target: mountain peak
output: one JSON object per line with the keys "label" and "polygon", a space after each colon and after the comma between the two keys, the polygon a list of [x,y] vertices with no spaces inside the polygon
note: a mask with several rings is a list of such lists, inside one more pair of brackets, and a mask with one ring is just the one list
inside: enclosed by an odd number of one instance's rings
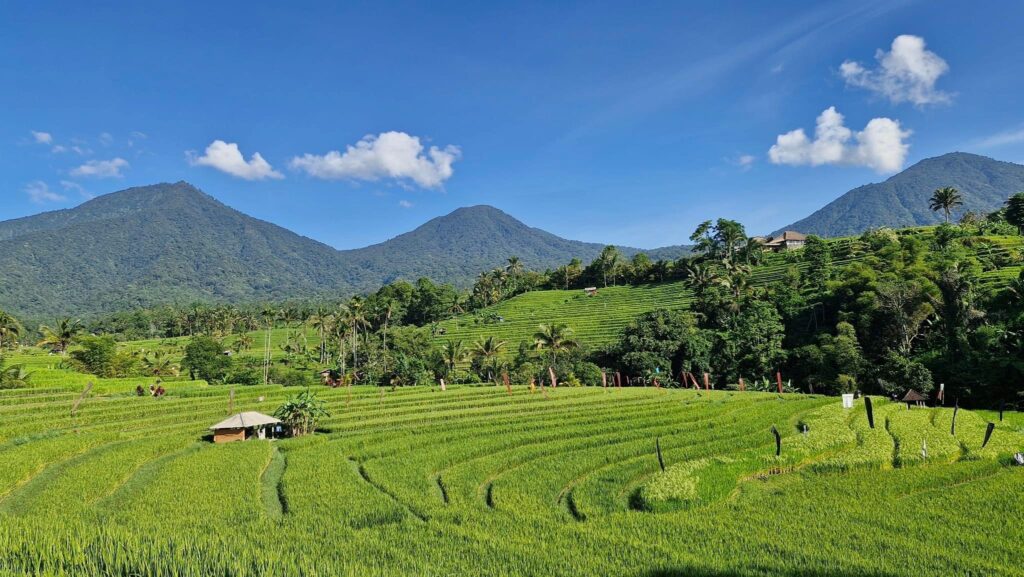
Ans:
{"label": "mountain peak", "polygon": [[858,234],[869,228],[919,226],[938,224],[943,218],[940,213],[930,210],[928,200],[936,188],[951,186],[960,190],[964,204],[953,214],[957,217],[967,211],[985,213],[1000,209],[1009,196],[1024,189],[1024,166],[966,152],[953,152],[924,159],[882,182],[864,185],[849,191],[809,216],[783,228],[824,236],[842,236]]}

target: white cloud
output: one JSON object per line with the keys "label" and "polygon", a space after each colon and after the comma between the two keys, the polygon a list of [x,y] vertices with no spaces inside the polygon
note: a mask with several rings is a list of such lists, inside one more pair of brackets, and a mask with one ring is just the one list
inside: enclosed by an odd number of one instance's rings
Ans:
{"label": "white cloud", "polygon": [[203,156],[196,157],[194,152],[186,152],[190,163],[195,166],[209,166],[231,175],[247,180],[282,179],[283,175],[273,169],[271,165],[257,152],[253,154],[247,163],[236,143],[227,143],[221,140],[215,140],[207,147]]}
{"label": "white cloud", "polygon": [[113,178],[119,178],[123,176],[121,171],[130,167],[129,162],[122,158],[118,157],[110,160],[90,160],[75,169],[71,170],[70,175],[78,177]]}
{"label": "white cloud", "polygon": [[745,171],[750,169],[756,161],[756,156],[748,154],[742,154],[735,160],[735,164]]}
{"label": "white cloud", "polygon": [[863,131],[855,132],[844,126],[844,118],[833,106],[821,113],[817,119],[814,140],[810,140],[802,128],[778,136],[776,144],[769,149],[769,158],[773,164],[818,166],[826,164],[869,167],[880,173],[896,172],[903,167],[910,145],[904,141],[911,135],[911,131],[903,129],[898,121],[887,118],[875,118],[869,121]]}
{"label": "white cloud", "polygon": [[938,79],[949,70],[948,64],[934,52],[926,50],[924,38],[911,35],[900,35],[893,40],[890,51],[878,50],[875,56],[880,65],[873,70],[865,68],[860,63],[848,60],[843,62],[840,67],[840,73],[848,85],[867,89],[886,97],[893,103],[910,102],[916,105],[936,104],[950,102],[951,96],[935,87]]}
{"label": "white cloud", "polygon": [[62,153],[66,151],[67,149],[65,146],[61,145],[55,145],[51,148],[51,152],[56,153]]}
{"label": "white cloud", "polygon": [[49,189],[49,186],[43,181],[37,180],[29,183],[25,186],[24,190],[28,195],[31,201],[38,204],[50,202],[58,202],[66,200],[66,197]]}
{"label": "white cloud", "polygon": [[80,184],[76,182],[67,180],[61,180],[60,183],[65,191],[75,191],[84,198],[89,199],[94,198],[94,195],[85,190],[85,188]]}
{"label": "white cloud", "polygon": [[105,146],[108,146],[114,142],[114,138],[111,134],[107,132],[102,132],[98,138],[99,142]]}
{"label": "white cloud", "polygon": [[415,205],[411,202],[406,200],[400,200],[398,204],[399,204],[400,207],[405,208],[411,208]]}
{"label": "white cloud", "polygon": [[328,180],[345,179],[374,181],[382,179],[409,180],[424,188],[436,188],[453,175],[452,164],[461,157],[460,147],[450,145],[443,148],[432,146],[426,152],[419,138],[402,132],[391,131],[376,135],[367,135],[353,146],[347,146],[345,152],[330,151],[324,155],[307,154],[293,158],[290,164],[291,168],[301,170],[314,177]]}
{"label": "white cloud", "polygon": [[30,131],[35,143],[40,144],[46,144],[48,145],[53,143],[53,138],[51,133],[45,132],[32,130],[34,131]]}

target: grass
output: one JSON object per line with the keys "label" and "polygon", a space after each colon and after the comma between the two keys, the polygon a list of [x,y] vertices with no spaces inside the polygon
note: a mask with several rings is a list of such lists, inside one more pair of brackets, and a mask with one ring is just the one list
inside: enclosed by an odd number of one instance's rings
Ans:
{"label": "grass", "polygon": [[[209,387],[156,398],[97,394],[87,400],[75,422],[66,413],[71,394],[50,389],[20,390],[0,396],[0,574],[89,575],[681,575],[1015,575],[1024,526],[991,521],[1024,515],[1024,470],[1006,465],[1006,456],[1024,447],[1020,413],[1008,413],[985,450],[979,448],[989,414],[959,411],[956,436],[950,434],[951,409],[913,409],[877,400],[875,429],[868,429],[862,406],[844,411],[838,399],[804,395],[628,388],[557,388],[546,398],[517,385],[511,395],[492,387],[451,387],[446,392],[424,387],[381,392],[378,388],[318,389],[332,413],[318,434],[306,438],[215,446],[201,440],[207,426],[225,415],[227,388]],[[235,409],[270,411],[291,392],[276,386],[236,390]],[[782,455],[776,458],[771,426],[782,432]],[[911,462],[926,438],[930,459]],[[653,447],[658,438],[667,468],[662,473]],[[919,555],[921,543],[945,542],[928,555]]]}

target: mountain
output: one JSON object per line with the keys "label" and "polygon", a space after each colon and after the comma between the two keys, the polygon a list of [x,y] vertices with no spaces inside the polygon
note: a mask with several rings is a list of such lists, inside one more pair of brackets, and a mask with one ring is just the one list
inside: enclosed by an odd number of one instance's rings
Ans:
{"label": "mountain", "polygon": [[967,153],[955,152],[921,161],[881,183],[868,184],[851,190],[807,217],[781,229],[832,237],[858,234],[870,228],[930,225],[942,222],[943,214],[929,210],[929,199],[936,188],[951,186],[958,189],[963,197],[964,205],[955,211],[954,216],[958,216],[969,210],[982,214],[1000,209],[1010,195],[1024,190],[1024,166]]}
{"label": "mountain", "polygon": [[[232,209],[185,182],[131,188],[95,198],[75,208],[0,222],[0,307],[24,318],[39,319],[56,315],[80,315],[168,303],[211,302],[248,302],[324,296],[342,296],[370,290],[396,279],[414,280],[422,276],[467,287],[479,272],[502,265],[509,256],[518,255],[528,268],[541,269],[566,263],[575,256],[589,262],[604,246],[568,240],[527,226],[494,207],[480,206],[459,209],[389,241],[361,249],[341,251]],[[669,247],[651,252],[653,258],[684,255],[685,247]],[[629,257],[638,249],[621,249]]]}

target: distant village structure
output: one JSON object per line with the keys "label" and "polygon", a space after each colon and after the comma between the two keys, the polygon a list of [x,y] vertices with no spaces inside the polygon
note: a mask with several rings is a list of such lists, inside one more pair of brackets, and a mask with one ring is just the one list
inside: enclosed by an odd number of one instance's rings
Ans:
{"label": "distant village structure", "polygon": [[801,248],[806,244],[806,235],[796,231],[785,231],[778,235],[770,237],[754,237],[753,239],[761,244],[764,250],[769,250],[773,252],[781,252]]}

